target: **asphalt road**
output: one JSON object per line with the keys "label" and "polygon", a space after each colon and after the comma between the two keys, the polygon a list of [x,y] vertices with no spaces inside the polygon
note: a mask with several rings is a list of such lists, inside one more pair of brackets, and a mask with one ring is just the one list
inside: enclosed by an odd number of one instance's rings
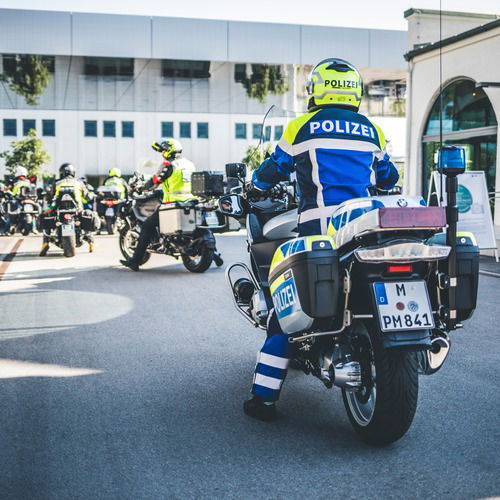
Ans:
{"label": "asphalt road", "polygon": [[[402,440],[381,450],[364,445],[351,430],[338,389],[326,390],[317,379],[291,372],[282,395],[279,421],[271,424],[251,420],[242,413],[241,405],[249,392],[255,356],[264,338],[234,311],[222,269],[212,268],[203,275],[190,274],[173,259],[155,255],[139,274],[117,266],[119,256],[116,238],[103,236],[94,255],[81,248],[74,259],[66,259],[55,249],[44,259],[38,257],[39,237],[25,238],[10,264],[0,263],[0,376],[0,499],[279,498],[483,498],[500,496],[500,405],[498,396],[500,376],[500,278],[480,276],[480,304],[473,319],[453,336],[454,346],[447,363],[435,377],[421,377],[419,404],[413,426]],[[217,238],[226,263],[245,258],[243,236],[228,235]],[[0,253],[7,254],[19,238],[0,238]]]}

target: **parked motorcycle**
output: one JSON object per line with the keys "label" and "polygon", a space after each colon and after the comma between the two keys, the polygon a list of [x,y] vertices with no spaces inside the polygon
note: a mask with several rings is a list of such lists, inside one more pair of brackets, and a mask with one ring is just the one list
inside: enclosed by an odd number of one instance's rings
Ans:
{"label": "parked motorcycle", "polygon": [[181,260],[188,271],[196,273],[204,273],[214,261],[219,268],[223,263],[221,255],[217,252],[214,231],[223,230],[226,226],[226,221],[224,217],[216,212],[217,206],[214,201],[197,199],[185,202],[162,204],[160,191],[149,195],[139,195],[144,181],[143,175],[135,173],[129,182],[133,196],[119,206],[117,227],[118,225],[120,250],[125,258],[132,258],[139,238],[142,223],[157,210],[159,210],[159,228],[144,257],[143,264],[149,260],[151,253],[168,255]]}
{"label": "parked motorcycle", "polygon": [[[327,235],[297,237],[297,218],[296,201],[288,185],[283,183],[259,196],[245,188],[246,170],[243,164],[229,164],[226,168],[228,177],[238,178],[242,186],[239,192],[222,196],[219,201],[221,213],[236,218],[246,226],[250,266],[240,262],[229,266],[226,272],[235,307],[255,327],[265,329],[270,310],[274,309],[281,327],[296,347],[293,363],[305,373],[314,375],[328,388],[335,386],[341,388],[344,405],[352,426],[364,441],[379,446],[399,440],[409,429],[417,407],[418,374],[435,374],[444,363],[450,348],[449,332],[461,326],[461,322],[470,318],[476,306],[478,282],[479,252],[474,236],[470,233],[456,234],[457,211],[451,182],[448,195],[448,209],[426,206],[421,197],[401,195],[376,196],[354,199],[333,207]],[[449,168],[447,180],[454,180],[455,170]]]}
{"label": "parked motorcycle", "polygon": [[109,186],[99,186],[97,189],[97,210],[105,226],[107,233],[111,235],[114,234],[118,214],[119,206],[123,201],[121,197],[122,191],[120,187],[115,185]]}
{"label": "parked motorcycle", "polygon": [[89,241],[90,234],[98,229],[99,223],[97,214],[90,210],[80,210],[76,200],[74,188],[70,186],[60,188],[58,196],[53,201],[53,207],[42,214],[41,219],[41,225],[44,237],[50,242],[62,249],[65,257],[73,257],[76,251],[76,247],[80,247],[84,241]]}

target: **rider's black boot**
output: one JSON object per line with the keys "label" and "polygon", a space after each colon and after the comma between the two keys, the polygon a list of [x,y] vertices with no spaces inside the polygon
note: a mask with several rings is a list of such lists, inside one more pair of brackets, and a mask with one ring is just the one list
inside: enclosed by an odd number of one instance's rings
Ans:
{"label": "rider's black boot", "polygon": [[252,398],[244,402],[243,407],[245,414],[251,417],[262,421],[269,422],[276,420],[277,416],[276,411],[276,406],[274,402],[266,401],[260,398],[253,396]]}

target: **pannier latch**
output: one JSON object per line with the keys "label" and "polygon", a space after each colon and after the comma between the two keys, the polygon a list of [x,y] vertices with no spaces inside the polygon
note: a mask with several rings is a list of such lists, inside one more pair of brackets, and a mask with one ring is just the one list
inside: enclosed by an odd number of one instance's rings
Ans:
{"label": "pannier latch", "polygon": [[450,286],[450,278],[447,274],[443,273],[438,273],[437,278],[438,276],[438,285],[441,290],[445,290],[449,288]]}

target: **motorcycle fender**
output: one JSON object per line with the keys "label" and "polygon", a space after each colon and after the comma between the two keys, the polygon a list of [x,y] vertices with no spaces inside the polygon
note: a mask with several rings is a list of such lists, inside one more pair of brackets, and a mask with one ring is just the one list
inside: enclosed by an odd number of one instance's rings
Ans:
{"label": "motorcycle fender", "polygon": [[401,349],[417,351],[427,350],[431,348],[431,334],[430,330],[423,329],[425,330],[406,331],[396,332],[381,333],[383,340],[383,347],[386,349]]}
{"label": "motorcycle fender", "polygon": [[204,231],[198,236],[197,240],[202,240],[207,248],[211,249],[215,249],[216,247],[216,242],[214,234],[210,231]]}

